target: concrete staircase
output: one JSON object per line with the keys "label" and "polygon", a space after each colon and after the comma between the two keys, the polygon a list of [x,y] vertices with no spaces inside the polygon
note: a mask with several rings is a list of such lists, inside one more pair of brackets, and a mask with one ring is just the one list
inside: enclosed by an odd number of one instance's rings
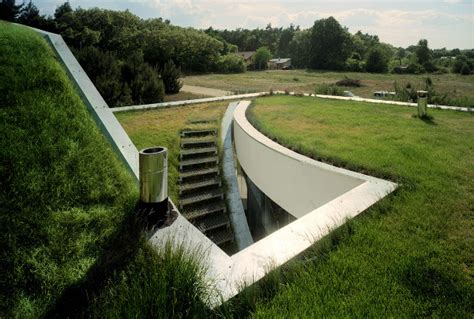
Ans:
{"label": "concrete staircase", "polygon": [[179,193],[180,195],[179,206],[181,213],[202,232],[215,243],[225,250],[230,250],[233,245],[234,240],[234,236],[230,227],[230,221],[227,214],[219,167],[219,160],[217,142],[217,129],[209,128],[203,129],[188,129],[181,132],[180,158],[179,167],[180,171],[179,180]]}

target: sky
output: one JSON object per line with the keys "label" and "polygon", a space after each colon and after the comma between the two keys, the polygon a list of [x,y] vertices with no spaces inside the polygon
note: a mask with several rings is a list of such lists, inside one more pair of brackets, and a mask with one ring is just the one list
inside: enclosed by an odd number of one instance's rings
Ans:
{"label": "sky", "polygon": [[[286,27],[292,24],[305,28],[311,27],[315,20],[333,16],[352,33],[359,31],[378,35],[381,41],[397,46],[406,47],[416,43],[423,38],[428,40],[430,48],[474,48],[474,0],[423,0],[419,1],[393,0],[388,1],[362,0],[322,0],[252,0],[237,1],[227,0],[140,0],[70,0],[71,6],[85,8],[98,7],[116,10],[128,10],[143,18],[159,18],[168,19],[175,25],[204,29],[211,26],[215,29],[264,28],[269,22],[274,27]],[[33,0],[42,14],[52,14],[57,6],[66,0]]]}

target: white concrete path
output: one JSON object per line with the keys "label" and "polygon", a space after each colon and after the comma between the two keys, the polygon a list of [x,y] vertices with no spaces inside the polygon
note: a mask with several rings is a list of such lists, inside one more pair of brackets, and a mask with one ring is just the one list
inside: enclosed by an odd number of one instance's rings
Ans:
{"label": "white concrete path", "polygon": [[259,93],[255,93],[236,95],[223,96],[219,97],[203,98],[199,99],[178,101],[158,103],[143,105],[128,106],[122,107],[111,108],[110,110],[115,113],[117,112],[134,111],[146,110],[148,109],[163,108],[180,106],[196,104],[217,102],[226,101],[240,100],[245,99],[249,99],[264,96],[270,94],[267,92],[261,92]]}
{"label": "white concrete path", "polygon": [[211,97],[218,97],[223,96],[232,95],[232,91],[226,91],[218,89],[202,87],[198,86],[183,85],[180,91],[185,92],[191,93],[199,95],[203,95]]}

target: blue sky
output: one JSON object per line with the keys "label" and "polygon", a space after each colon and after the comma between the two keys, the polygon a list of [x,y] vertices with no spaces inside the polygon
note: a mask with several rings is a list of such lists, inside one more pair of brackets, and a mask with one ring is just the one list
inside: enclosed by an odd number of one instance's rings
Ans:
{"label": "blue sky", "polygon": [[[269,22],[274,26],[287,26],[291,23],[306,28],[311,26],[316,19],[333,16],[353,33],[359,30],[378,35],[382,41],[405,47],[415,43],[422,38],[428,39],[430,48],[474,48],[474,0],[466,0],[410,1],[402,0],[380,1],[368,0],[364,1],[318,0],[257,0],[253,1],[209,0],[103,0],[99,1],[83,0],[70,0],[71,6],[86,8],[98,6],[102,8],[121,10],[127,9],[143,18],[163,17],[176,25],[206,28],[210,26],[221,29],[250,28],[264,28]],[[65,1],[45,0],[33,0],[43,14],[51,14],[57,6]]]}

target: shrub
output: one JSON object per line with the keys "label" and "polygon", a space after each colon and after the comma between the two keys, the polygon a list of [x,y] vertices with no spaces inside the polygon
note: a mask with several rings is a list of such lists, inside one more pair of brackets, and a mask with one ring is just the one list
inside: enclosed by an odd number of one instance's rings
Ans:
{"label": "shrub", "polygon": [[463,75],[469,75],[471,73],[471,69],[469,68],[468,64],[464,63],[466,64],[463,64],[462,69],[461,67],[460,74]]}
{"label": "shrub", "polygon": [[417,74],[424,73],[425,71],[423,67],[419,64],[415,63],[412,63],[407,66],[406,73],[413,74]]}
{"label": "shrub", "polygon": [[466,57],[461,55],[462,56],[457,56],[453,64],[452,68],[452,72],[455,73],[460,73],[462,68],[466,63],[467,59]]}
{"label": "shrub", "polygon": [[396,94],[395,97],[398,100],[404,102],[416,102],[417,100],[417,89],[409,82],[404,85],[399,85],[396,81],[394,84],[394,90]]}
{"label": "shrub", "polygon": [[426,71],[427,72],[431,73],[436,71],[439,69],[430,61],[423,63],[423,67]]}
{"label": "shrub", "polygon": [[344,79],[337,82],[336,83],[337,86],[352,87],[360,87],[361,85],[360,80],[355,79],[351,79],[346,76]]}
{"label": "shrub", "polygon": [[159,77],[157,71],[148,64],[145,63],[141,65],[139,74],[135,78],[131,83],[130,87],[131,87],[134,102],[142,104],[143,103],[155,103],[163,101],[164,95],[164,88],[163,81]]}
{"label": "shrub", "polygon": [[222,73],[242,73],[246,71],[246,66],[244,60],[240,57],[236,55],[228,54],[230,55],[225,55],[220,57],[217,64],[217,70]]}
{"label": "shrub", "polygon": [[263,70],[267,68],[267,64],[268,62],[272,57],[272,55],[270,51],[265,47],[260,47],[256,52],[253,58],[254,59],[254,63],[255,69],[259,70]]}
{"label": "shrub", "polygon": [[368,72],[379,73],[383,73],[387,72],[388,68],[388,59],[386,56],[384,52],[381,48],[376,47],[372,49],[371,49],[368,56],[366,64],[366,69]]}
{"label": "shrub", "polygon": [[176,66],[172,60],[169,60],[164,66],[161,72],[161,77],[164,85],[165,93],[170,94],[174,94],[179,92],[182,86],[182,82],[180,80],[181,74],[181,70]]}
{"label": "shrub", "polygon": [[425,80],[424,86],[418,87],[414,85],[409,82],[404,86],[400,86],[396,81],[394,87],[396,94],[395,98],[400,101],[407,102],[415,102],[416,104],[418,98],[417,93],[418,90],[424,90],[428,92],[428,103],[432,104],[447,105],[452,105],[452,101],[447,94],[442,94],[438,93],[435,89],[432,81],[430,77],[427,77]]}
{"label": "shrub", "polygon": [[345,70],[352,72],[363,72],[364,70],[364,64],[360,60],[352,58],[350,58],[346,60]]}
{"label": "shrub", "polygon": [[326,84],[321,84],[316,86],[315,91],[316,94],[327,95],[343,96],[344,90],[341,88],[335,85],[331,84],[330,85]]}

